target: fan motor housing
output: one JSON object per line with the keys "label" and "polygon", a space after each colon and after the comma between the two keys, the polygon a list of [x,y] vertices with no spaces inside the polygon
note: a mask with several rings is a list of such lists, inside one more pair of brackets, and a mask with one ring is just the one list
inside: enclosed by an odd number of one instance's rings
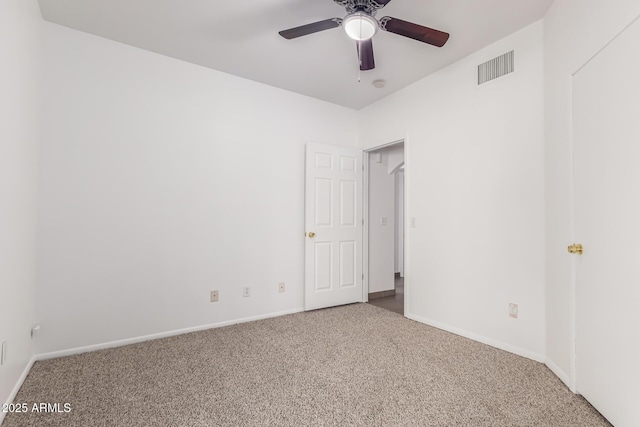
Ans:
{"label": "fan motor housing", "polygon": [[344,7],[349,15],[358,11],[364,12],[372,16],[374,16],[378,9],[383,8],[387,3],[380,3],[375,0],[334,0],[334,2]]}

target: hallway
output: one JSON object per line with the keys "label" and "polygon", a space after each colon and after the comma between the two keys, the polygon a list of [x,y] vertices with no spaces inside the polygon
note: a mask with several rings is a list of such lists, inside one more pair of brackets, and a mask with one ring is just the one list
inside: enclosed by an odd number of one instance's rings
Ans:
{"label": "hallway", "polygon": [[404,278],[397,276],[395,279],[395,295],[374,299],[370,299],[369,304],[397,313],[404,316]]}

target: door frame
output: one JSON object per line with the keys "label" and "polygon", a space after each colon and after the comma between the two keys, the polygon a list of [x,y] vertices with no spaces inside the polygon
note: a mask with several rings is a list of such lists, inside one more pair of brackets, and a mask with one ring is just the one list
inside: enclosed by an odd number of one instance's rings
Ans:
{"label": "door frame", "polygon": [[362,161],[363,167],[363,205],[362,209],[363,215],[363,252],[362,256],[364,281],[363,279],[363,302],[368,302],[369,286],[369,192],[370,188],[369,175],[369,162],[372,152],[403,143],[404,145],[404,195],[403,199],[404,203],[404,215],[403,215],[405,231],[403,242],[404,268],[404,294],[405,318],[407,314],[408,297],[409,293],[409,265],[407,253],[407,243],[408,239],[407,222],[408,217],[407,178],[408,174],[407,161],[407,143],[408,137],[404,138],[363,150],[363,157]]}

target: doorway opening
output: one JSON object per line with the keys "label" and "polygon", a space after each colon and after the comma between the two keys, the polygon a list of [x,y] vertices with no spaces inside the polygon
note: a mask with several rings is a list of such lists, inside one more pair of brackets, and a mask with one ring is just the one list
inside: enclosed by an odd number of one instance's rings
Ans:
{"label": "doorway opening", "polygon": [[365,245],[366,299],[370,304],[404,315],[405,298],[404,285],[404,175],[405,171],[404,154],[404,140],[370,150],[365,152],[365,205],[364,209],[365,227]]}

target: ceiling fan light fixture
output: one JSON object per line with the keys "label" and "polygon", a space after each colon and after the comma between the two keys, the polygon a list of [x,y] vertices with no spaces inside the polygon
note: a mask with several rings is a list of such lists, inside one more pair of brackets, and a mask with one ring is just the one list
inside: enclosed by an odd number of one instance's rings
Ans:
{"label": "ceiling fan light fixture", "polygon": [[349,37],[357,41],[367,40],[374,36],[378,29],[378,23],[375,18],[368,14],[363,12],[356,12],[345,17],[342,24],[345,31]]}

